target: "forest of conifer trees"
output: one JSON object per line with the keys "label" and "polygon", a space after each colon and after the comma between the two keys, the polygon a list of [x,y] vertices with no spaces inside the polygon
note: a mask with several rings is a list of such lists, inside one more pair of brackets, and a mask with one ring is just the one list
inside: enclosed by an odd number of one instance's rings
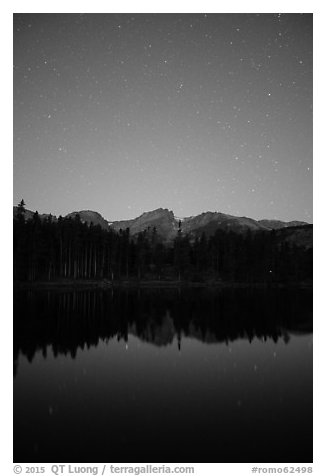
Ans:
{"label": "forest of conifer trees", "polygon": [[300,282],[312,279],[312,249],[307,249],[279,239],[274,231],[247,232],[242,234],[217,230],[212,236],[207,237],[204,233],[195,238],[183,234],[181,225],[177,235],[172,243],[162,243],[155,226],[131,237],[128,229],[117,232],[81,222],[79,215],[74,218],[59,218],[55,221],[51,216],[41,220],[37,212],[27,221],[24,216],[24,203],[21,203],[14,219],[14,258],[13,269],[15,282],[25,282],[69,280],[106,280],[110,282],[146,280],[202,282],[236,282],[251,283]]}

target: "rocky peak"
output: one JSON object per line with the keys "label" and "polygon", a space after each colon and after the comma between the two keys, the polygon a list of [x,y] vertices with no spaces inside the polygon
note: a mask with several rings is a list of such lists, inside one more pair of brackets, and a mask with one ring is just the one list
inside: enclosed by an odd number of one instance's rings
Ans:
{"label": "rocky peak", "polygon": [[87,210],[82,210],[80,211],[75,211],[70,213],[66,215],[66,218],[74,218],[78,215],[79,215],[82,222],[90,225],[91,223],[94,225],[99,225],[104,229],[108,229],[108,223],[101,214],[95,211]]}

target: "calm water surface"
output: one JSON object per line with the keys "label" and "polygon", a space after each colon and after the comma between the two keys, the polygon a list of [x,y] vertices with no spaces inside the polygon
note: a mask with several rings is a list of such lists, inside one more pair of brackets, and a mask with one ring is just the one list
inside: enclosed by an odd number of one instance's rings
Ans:
{"label": "calm water surface", "polygon": [[312,462],[312,293],[308,290],[284,290],[230,289],[218,291],[203,290],[142,290],[110,291],[16,291],[14,300],[14,462],[23,462]]}

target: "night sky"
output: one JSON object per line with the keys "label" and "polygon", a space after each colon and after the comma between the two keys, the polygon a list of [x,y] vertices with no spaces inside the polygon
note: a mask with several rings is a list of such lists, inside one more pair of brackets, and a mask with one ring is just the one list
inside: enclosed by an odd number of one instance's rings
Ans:
{"label": "night sky", "polygon": [[259,219],[270,218],[312,221],[312,14],[14,14],[14,205],[24,198],[27,208],[57,215],[84,209],[99,211],[108,220],[133,218],[144,212],[160,207],[172,209],[178,217],[194,215],[210,210]]}

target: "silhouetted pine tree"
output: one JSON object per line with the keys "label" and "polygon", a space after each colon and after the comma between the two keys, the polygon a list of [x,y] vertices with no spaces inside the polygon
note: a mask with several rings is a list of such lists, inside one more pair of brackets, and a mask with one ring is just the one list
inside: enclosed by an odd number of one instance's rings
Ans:
{"label": "silhouetted pine tree", "polygon": [[129,229],[119,231],[103,230],[99,225],[95,226],[82,223],[78,215],[73,218],[59,218],[55,221],[51,216],[42,220],[36,211],[31,219],[25,220],[22,210],[14,219],[13,233],[14,269],[14,279],[25,281],[64,279],[106,279],[113,281],[124,279],[146,279],[211,280],[220,280],[250,282],[293,282],[312,278],[312,250],[299,247],[286,240],[286,232],[278,235],[274,232],[249,232],[242,234],[218,230],[208,238],[204,233],[199,237],[191,238],[182,234],[181,223],[176,237],[173,243],[163,243],[156,229],[145,230],[131,238]]}

